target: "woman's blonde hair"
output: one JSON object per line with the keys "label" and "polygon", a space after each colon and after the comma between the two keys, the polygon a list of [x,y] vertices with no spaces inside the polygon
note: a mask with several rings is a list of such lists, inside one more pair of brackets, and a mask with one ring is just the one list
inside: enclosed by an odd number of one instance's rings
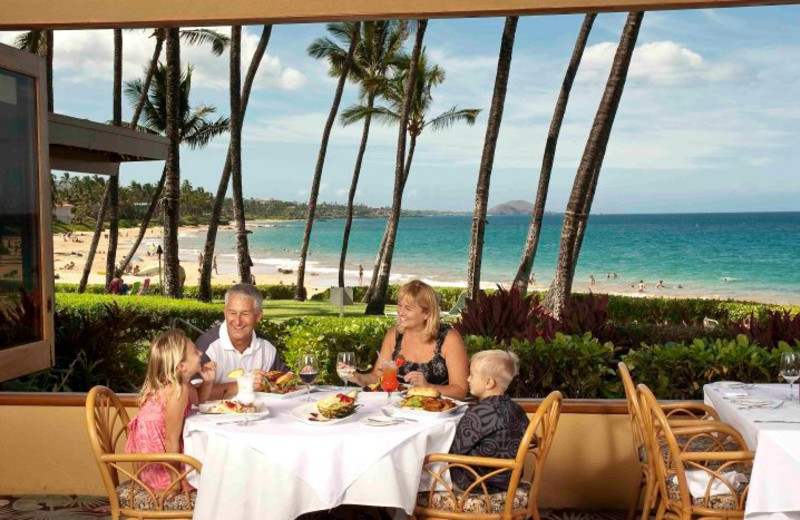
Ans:
{"label": "woman's blonde hair", "polygon": [[182,383],[178,368],[180,363],[185,359],[188,340],[184,332],[179,329],[171,329],[162,333],[152,342],[149,355],[146,377],[139,396],[139,403],[142,404],[148,399],[167,387],[175,389],[180,393],[182,389]]}
{"label": "woman's blonde hair", "polygon": [[480,371],[481,375],[493,378],[498,386],[505,392],[513,379],[518,374],[520,362],[518,356],[513,352],[497,349],[481,351],[473,355],[471,361],[475,367],[476,371]]}
{"label": "woman's blonde hair", "polygon": [[[432,341],[438,337],[440,325],[440,312],[436,294],[432,288],[427,284],[419,280],[413,280],[400,287],[397,298],[398,306],[403,299],[412,304],[416,304],[425,312],[430,313],[423,332]],[[398,328],[399,332],[404,333],[404,328],[398,323]]]}

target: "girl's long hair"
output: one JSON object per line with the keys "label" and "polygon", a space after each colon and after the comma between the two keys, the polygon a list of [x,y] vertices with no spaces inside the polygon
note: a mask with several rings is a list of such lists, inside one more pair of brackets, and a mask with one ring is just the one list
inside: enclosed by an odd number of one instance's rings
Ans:
{"label": "girl's long hair", "polygon": [[[419,305],[423,312],[429,312],[429,317],[422,332],[429,338],[429,341],[435,341],[438,337],[440,325],[440,312],[436,294],[431,286],[419,280],[412,280],[401,287],[398,293],[397,301],[399,306],[401,300],[406,300],[411,304],[415,304]],[[404,328],[398,323],[398,329],[401,333],[405,332]]]}
{"label": "girl's long hair", "polygon": [[176,389],[180,394],[184,390],[178,368],[179,364],[185,359],[186,352],[187,338],[184,332],[178,329],[171,329],[160,334],[152,343],[149,355],[146,377],[140,393],[138,399],[140,405],[166,388]]}

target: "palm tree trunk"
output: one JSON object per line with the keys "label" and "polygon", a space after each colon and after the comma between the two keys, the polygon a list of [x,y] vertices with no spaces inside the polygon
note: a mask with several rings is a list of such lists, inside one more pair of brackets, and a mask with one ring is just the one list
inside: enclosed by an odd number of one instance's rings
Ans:
{"label": "palm tree trunk", "polygon": [[577,38],[575,46],[561,88],[549,130],[542,162],[534,207],[529,226],[526,242],[523,250],[519,267],[514,282],[520,289],[523,294],[527,292],[529,279],[536,255],[549,188],[549,184],[560,131],[572,87],[585,49],[586,43],[596,17],[596,13],[589,13],[585,17]]}
{"label": "palm tree trunk", "polygon": [[576,251],[575,247],[578,237],[578,228],[586,223],[588,216],[585,210],[592,205],[590,199],[593,177],[599,174],[602,160],[611,132],[616,113],[621,99],[631,59],[643,17],[643,11],[629,13],[619,43],[608,79],[575,179],[573,187],[564,216],[562,227],[561,240],[555,278],[548,296],[548,303],[557,320],[561,318],[569,301],[573,278]]}
{"label": "palm tree trunk", "polygon": [[[231,170],[230,146],[229,148],[210,217],[204,249],[203,263],[201,269],[200,284],[198,298],[202,301],[212,301],[211,276],[216,239],[221,213],[229,183]],[[241,122],[243,122],[255,77],[268,45],[273,25],[264,25],[261,36],[247,71],[244,82],[241,101]]]}
{"label": "palm tree trunk", "polygon": [[[117,166],[117,172],[109,180],[109,238],[106,262],[106,274],[105,278],[107,291],[113,278],[117,276],[116,255],[119,227],[119,182],[120,168]],[[123,41],[121,29],[114,29],[114,55],[113,78],[113,108],[112,125],[121,127],[122,121],[122,71]]]}
{"label": "palm tree trunk", "polygon": [[119,271],[124,272],[127,266],[131,261],[142,241],[145,235],[151,220],[154,214],[163,191],[166,175],[166,166],[165,166],[149,206],[147,212],[142,221],[136,238],[131,248],[126,256],[120,264]]}
{"label": "palm tree trunk", "polygon": [[306,300],[306,290],[304,284],[305,269],[309,246],[310,238],[314,220],[322,172],[326,155],[329,137],[337,114],[349,70],[358,41],[360,33],[360,22],[356,22],[354,27],[346,61],[342,68],[329,115],[324,128],[310,193],[306,223],[304,232],[300,258],[297,270],[297,281],[295,291],[295,300],[302,301]]}
{"label": "palm tree trunk", "polygon": [[229,147],[230,167],[232,182],[234,217],[236,225],[236,246],[240,283],[250,283],[251,279],[250,263],[243,201],[241,161],[241,34],[242,30],[241,26],[232,26],[230,49],[230,73],[229,77],[230,85],[230,143]]}
{"label": "palm tree trunk", "polygon": [[[356,192],[360,174],[363,159],[368,141],[371,119],[371,112],[368,111],[364,121],[361,141],[355,165],[347,202],[347,213],[344,230],[338,277],[339,287],[345,287],[344,275],[347,252],[352,224],[354,209],[354,199]],[[375,93],[369,93],[367,101],[367,107],[370,111],[374,105]]]}
{"label": "palm tree trunk", "polygon": [[107,183],[98,213],[96,225],[82,274],[77,291],[79,293],[83,293],[86,287],[99,241],[104,225],[105,216],[107,209],[110,190],[110,183]]}
{"label": "palm tree trunk", "polygon": [[142,91],[135,107],[133,115],[131,119],[131,128],[135,130],[138,126],[138,122],[146,100],[148,95],[153,76],[158,66],[158,61],[162,51],[165,34],[165,29],[157,29],[156,44],[147,72],[143,86]]}
{"label": "palm tree trunk", "polygon": [[605,145],[599,155],[598,165],[594,170],[589,187],[588,196],[581,210],[587,217],[587,221],[579,223],[576,235],[577,235],[573,253],[572,277],[574,280],[574,275],[578,262],[580,252],[588,223],[588,219],[590,215],[592,204],[599,178],[599,174],[605,153]]}
{"label": "palm tree trunk", "polygon": [[401,209],[403,189],[405,184],[405,170],[404,165],[405,159],[406,135],[409,117],[419,64],[419,60],[428,20],[419,20],[417,30],[416,37],[405,87],[405,93],[399,126],[396,159],[395,180],[393,194],[393,203],[387,223],[387,239],[384,256],[374,294],[371,295],[364,314],[383,314],[384,310],[398,223]]}
{"label": "palm tree trunk", "polygon": [[179,223],[180,171],[180,139],[179,124],[180,110],[178,105],[180,96],[179,89],[181,67],[179,29],[170,27],[167,31],[166,43],[167,67],[166,96],[166,136],[169,142],[166,164],[165,193],[162,201],[163,207],[164,229],[163,239],[164,247],[164,295],[174,298],[178,298],[182,295],[179,279],[178,231]]}
{"label": "palm tree trunk", "polygon": [[482,254],[485,232],[486,216],[493,163],[502,119],[516,31],[518,21],[518,17],[512,16],[506,19],[501,41],[494,89],[477,183],[470,245],[467,288],[469,299],[476,299],[480,288],[480,282]]}
{"label": "palm tree trunk", "polygon": [[53,82],[54,33],[53,30],[45,30],[46,46],[46,59],[47,81],[47,96],[48,112],[52,113],[54,111]]}
{"label": "palm tree trunk", "polygon": [[[375,293],[379,277],[380,272],[383,267],[383,259],[385,258],[386,248],[389,238],[390,232],[389,219],[387,219],[387,223],[373,269],[373,272],[368,289],[364,297],[363,302],[368,302]],[[404,167],[404,171],[402,179],[402,183],[400,189],[401,197],[404,190],[410,173],[410,169],[413,159],[417,138],[417,134],[410,134],[409,148]]]}

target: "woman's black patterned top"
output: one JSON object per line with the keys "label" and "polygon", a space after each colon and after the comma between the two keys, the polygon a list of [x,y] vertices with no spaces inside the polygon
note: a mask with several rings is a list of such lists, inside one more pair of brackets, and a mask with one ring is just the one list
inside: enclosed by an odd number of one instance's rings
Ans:
{"label": "woman's black patterned top", "polygon": [[[413,371],[419,371],[423,373],[428,383],[432,385],[445,385],[449,384],[449,377],[446,362],[442,354],[442,346],[447,335],[451,328],[449,325],[443,324],[439,326],[439,332],[436,340],[433,358],[429,361],[425,363],[411,362],[406,360],[404,364],[398,368],[398,375],[403,376]],[[396,333],[396,344],[391,358],[395,360],[400,354],[402,340],[403,334],[398,331]]]}
{"label": "woman's black patterned top", "polygon": [[[449,453],[482,457],[512,459],[516,457],[524,433],[529,424],[529,420],[522,408],[507,395],[487,397],[468,410],[458,424],[454,440]],[[490,492],[507,491],[511,472],[505,472],[485,480]],[[465,469],[451,468],[450,472],[453,483],[464,491],[475,479]],[[483,475],[495,470],[494,468],[474,467],[478,474]]]}

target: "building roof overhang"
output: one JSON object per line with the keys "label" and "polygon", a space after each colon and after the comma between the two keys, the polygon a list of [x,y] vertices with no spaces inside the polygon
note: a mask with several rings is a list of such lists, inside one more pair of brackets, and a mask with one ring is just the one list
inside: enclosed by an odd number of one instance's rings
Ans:
{"label": "building roof overhang", "polygon": [[112,2],[100,0],[3,0],[3,15],[0,19],[0,30],[28,30],[36,28],[81,29],[134,27],[148,28],[172,26],[254,24],[272,23],[276,24],[352,20],[445,18],[521,15],[570,14],[592,12],[639,11],[772,5],[800,3],[800,0],[435,0],[344,0],[337,2],[326,0],[229,0],[225,2],[198,2],[194,0],[119,0]]}
{"label": "building roof overhang", "polygon": [[160,136],[58,114],[49,114],[49,136],[50,164],[51,170],[59,170],[110,175],[116,175],[121,162],[165,160],[167,156],[168,140]]}

